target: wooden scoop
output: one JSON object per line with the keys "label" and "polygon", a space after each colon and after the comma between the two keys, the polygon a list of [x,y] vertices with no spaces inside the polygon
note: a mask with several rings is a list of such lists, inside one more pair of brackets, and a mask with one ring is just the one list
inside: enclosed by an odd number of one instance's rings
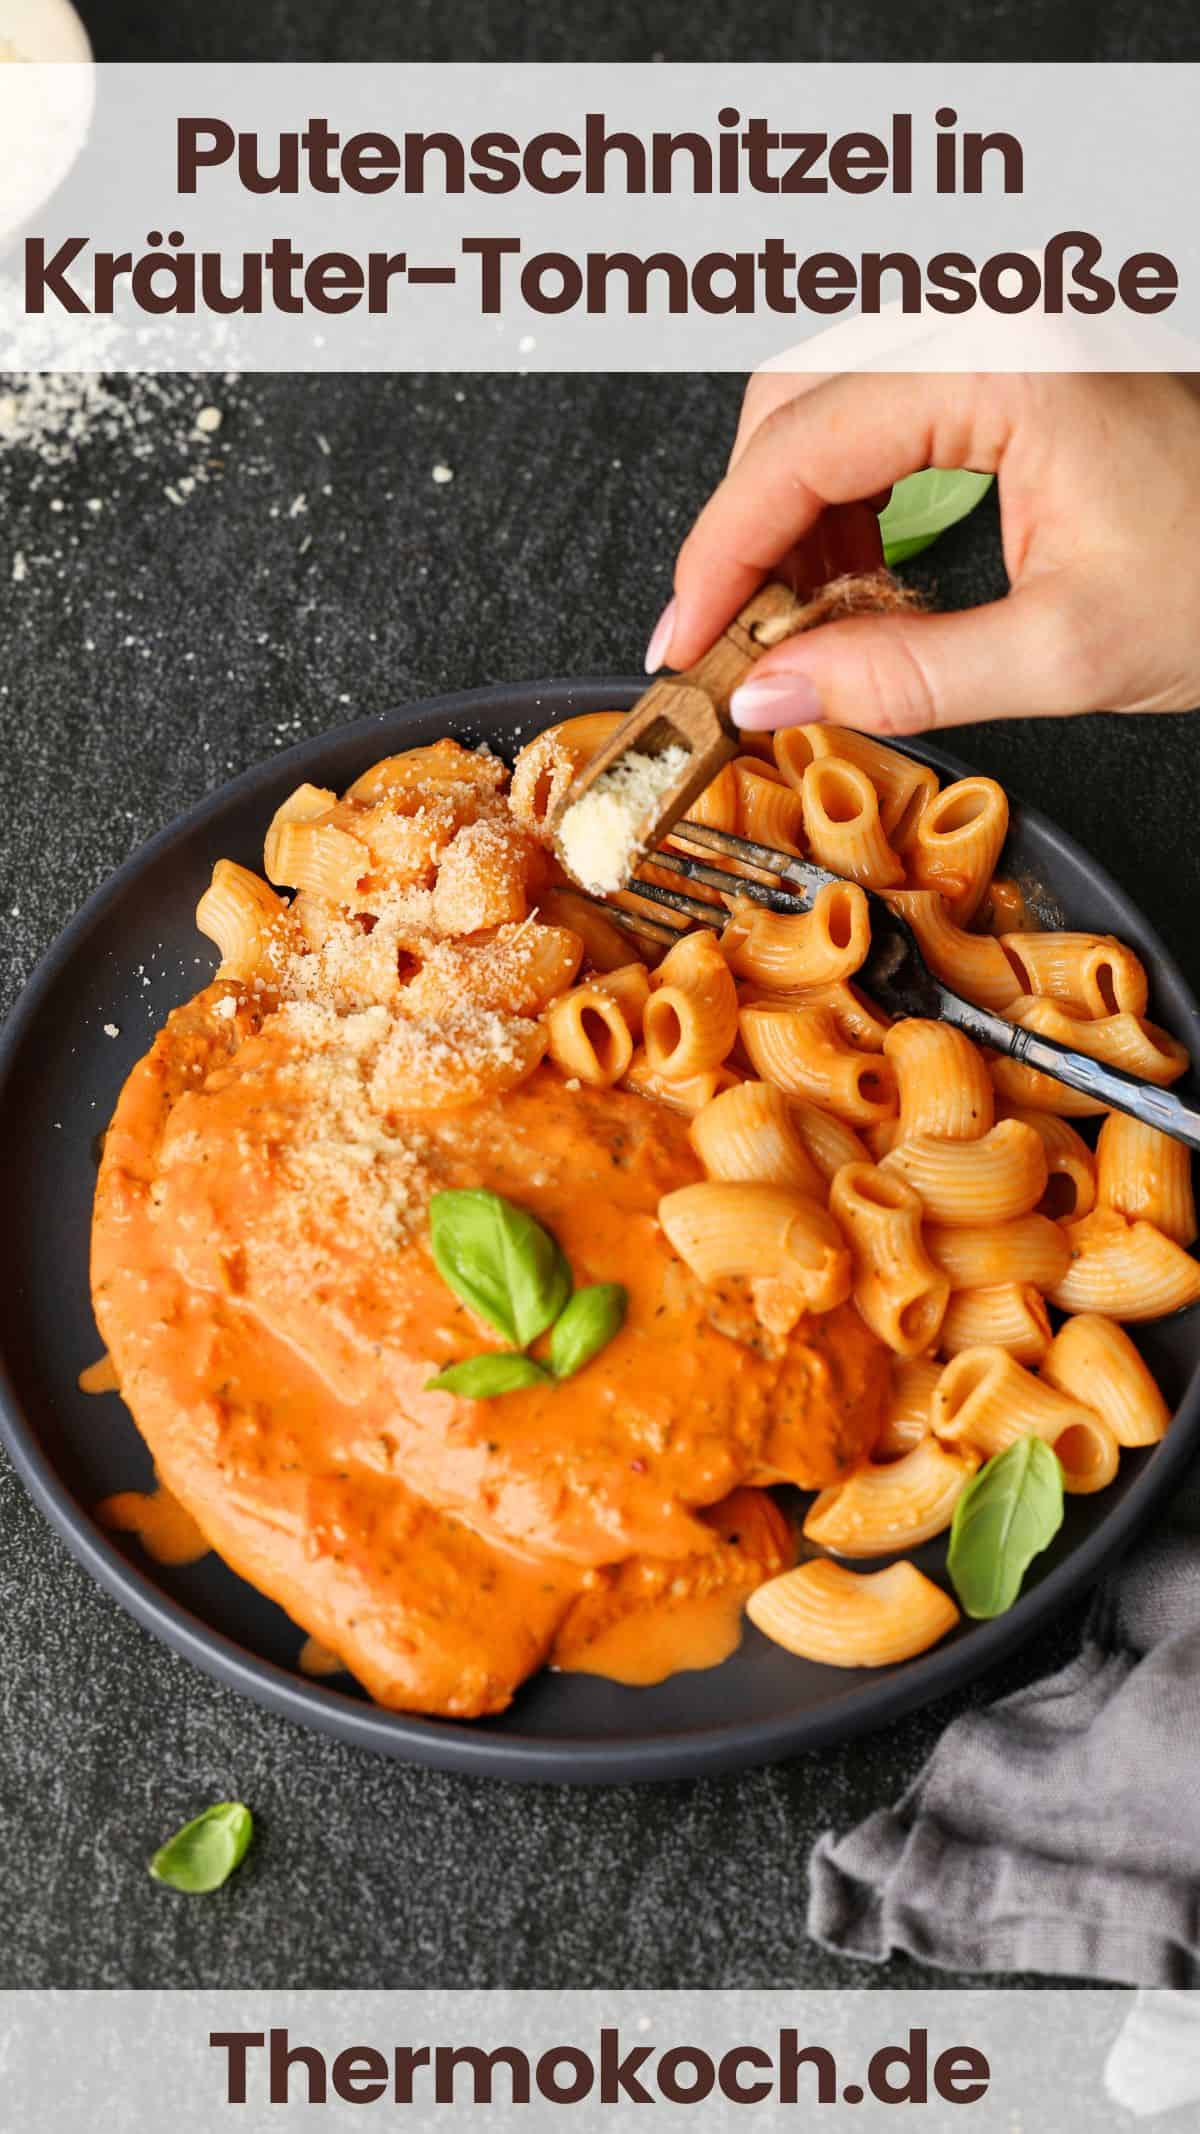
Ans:
{"label": "wooden scoop", "polygon": [[778,629],[797,610],[796,596],[788,586],[772,581],[759,590],[699,662],[681,675],[659,675],[575,780],[555,811],[550,827],[556,831],[566,811],[601,777],[631,751],[654,757],[672,746],[684,746],[690,759],[662,796],[653,818],[638,828],[638,845],[642,850],[654,848],[728,762],[745,751],[745,741],[729,716],[729,700],[756,660],[778,638],[775,634],[759,635],[773,625]]}

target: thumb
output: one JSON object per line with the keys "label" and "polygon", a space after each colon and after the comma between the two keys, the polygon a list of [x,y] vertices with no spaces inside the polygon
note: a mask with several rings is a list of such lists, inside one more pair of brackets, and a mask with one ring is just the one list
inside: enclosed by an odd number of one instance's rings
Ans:
{"label": "thumb", "polygon": [[995,602],[960,614],[856,618],[825,625],[783,643],[764,656],[731,698],[732,717],[745,730],[764,730],[823,721],[873,733],[899,735],[1004,717],[1075,713],[1095,709],[1097,681],[1086,629],[1080,627],[1061,581],[1048,578]]}

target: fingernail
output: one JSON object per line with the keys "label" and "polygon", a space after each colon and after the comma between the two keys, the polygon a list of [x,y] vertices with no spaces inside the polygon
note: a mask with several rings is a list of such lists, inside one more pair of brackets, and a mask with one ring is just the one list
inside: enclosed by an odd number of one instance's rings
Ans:
{"label": "fingernail", "polygon": [[647,648],[644,665],[647,674],[654,674],[661,668],[670,645],[674,629],[677,602],[673,597],[664,609],[654,629]]}
{"label": "fingernail", "polygon": [[739,687],[730,698],[730,712],[735,723],[744,729],[760,731],[815,723],[823,719],[824,711],[816,689],[806,676],[794,672],[752,679]]}

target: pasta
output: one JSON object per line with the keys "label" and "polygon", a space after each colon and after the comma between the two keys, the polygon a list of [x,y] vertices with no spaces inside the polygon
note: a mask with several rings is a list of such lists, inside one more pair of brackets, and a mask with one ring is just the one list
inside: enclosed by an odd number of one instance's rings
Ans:
{"label": "pasta", "polygon": [[794,1098],[789,1100],[789,1113],[808,1154],[827,1186],[844,1163],[869,1161],[869,1153],[865,1144],[847,1123],[816,1105]]}
{"label": "pasta", "polygon": [[682,1188],[662,1198],[658,1218],[674,1249],[703,1283],[713,1283],[731,1275],[749,1278],[752,1284],[764,1279],[795,1293],[799,1309],[824,1312],[845,1301],[850,1289],[850,1257],[836,1221],[814,1197],[771,1184],[736,1184],[715,1181]]}
{"label": "pasta", "polygon": [[[1041,997],[1022,996],[1005,1011],[1008,1018],[1021,1025],[1160,1086],[1166,1086],[1187,1070],[1188,1051],[1164,1030],[1134,1014],[1123,1012],[1095,1019],[1062,1003]],[[1001,1058],[996,1061],[996,1069],[1015,1066],[1015,1062]]]}
{"label": "pasta", "polygon": [[623,1085],[683,1113],[694,1116],[704,1109],[716,1096],[739,1080],[739,1076],[726,1065],[681,1078],[668,1078],[650,1066],[644,1048],[638,1047],[623,1078]]}
{"label": "pasta", "polygon": [[1124,1013],[1140,1018],[1146,1013],[1148,986],[1144,969],[1134,953],[1112,938],[1088,933],[1048,932],[1004,932],[999,939],[1023,996],[1050,996],[1096,1020]]}
{"label": "pasta", "polygon": [[863,1055],[843,1041],[829,1008],[758,1004],[743,1008],[738,1019],[742,1045],[758,1076],[773,1082],[788,1095],[805,1098],[852,1124],[864,1124],[887,1116],[895,1110],[894,1072],[886,1060]]}
{"label": "pasta", "polygon": [[551,1005],[545,1018],[548,1053],[563,1072],[593,1087],[610,1087],[626,1075],[633,1057],[633,1037],[621,1005],[607,988],[598,983],[584,984],[564,994]]}
{"label": "pasta", "polygon": [[988,1222],[1001,1223],[1031,1212],[1045,1193],[1048,1171],[1044,1145],[1035,1130],[1013,1119],[995,1124],[987,1134],[973,1141],[950,1141],[928,1133],[901,1141],[883,1160],[884,1168],[904,1178],[919,1194],[925,1213],[935,1222],[970,1226]]}
{"label": "pasta", "polygon": [[1069,1259],[1057,1281],[1044,1283],[1052,1303],[1067,1313],[1098,1313],[1121,1320],[1138,1321],[1160,1317],[1200,1300],[1200,1266],[1174,1241],[1145,1220],[1131,1221],[1111,1208],[1097,1207],[1091,1214],[1064,1229]]}
{"label": "pasta", "polygon": [[1051,1293],[1065,1276],[1071,1259],[1070,1233],[1046,1217],[1032,1213],[991,1227],[961,1226],[930,1223],[925,1226],[925,1241],[930,1257],[947,1274],[952,1290],[977,1289],[1017,1282]]}
{"label": "pasta", "polygon": [[262,879],[229,859],[219,859],[214,868],[211,883],[198,903],[195,920],[200,931],[217,945],[221,958],[217,974],[218,978],[247,979],[253,977],[285,919],[287,906]]}
{"label": "pasta", "polygon": [[965,1350],[945,1366],[932,1402],[932,1421],[935,1434],[946,1442],[969,1445],[987,1459],[1024,1434],[1039,1435],[1054,1449],[1062,1465],[1064,1486],[1071,1493],[1088,1494],[1108,1486],[1116,1472],[1120,1452],[1113,1431],[1092,1410],[1024,1369],[1004,1348],[982,1346]]}
{"label": "pasta", "polygon": [[814,899],[811,909],[799,915],[777,914],[746,899],[735,902],[721,945],[734,975],[774,993],[825,985],[849,978],[863,964],[870,945],[870,928],[866,898],[857,884],[846,883],[824,886]]}
{"label": "pasta", "polygon": [[912,886],[939,891],[946,900],[952,919],[965,926],[979,906],[988,887],[1008,830],[1008,802],[1002,788],[991,778],[973,775],[945,787],[924,809],[916,825],[907,857]]}
{"label": "pasta", "polygon": [[855,1304],[866,1323],[897,1355],[915,1357],[935,1342],[951,1289],[945,1274],[932,1264],[922,1239],[922,1205],[916,1193],[903,1181],[870,1164],[850,1164],[837,1174],[830,1190],[830,1207],[847,1236],[853,1258]]}
{"label": "pasta", "polygon": [[901,1458],[929,1434],[932,1396],[941,1374],[941,1365],[929,1358],[896,1359],[892,1364],[890,1388],[879,1435],[870,1454],[875,1463]]}
{"label": "pasta", "polygon": [[764,1635],[800,1657],[839,1667],[882,1667],[917,1656],[948,1634],[959,1621],[959,1610],[949,1596],[908,1561],[899,1561],[876,1573],[856,1573],[826,1560],[816,1559],[767,1581],[752,1593],[746,1605],[749,1618]]}
{"label": "pasta", "polygon": [[1089,1213],[1096,1200],[1096,1165],[1092,1150],[1068,1121],[1053,1113],[1019,1108],[1003,1103],[998,1108],[1002,1116],[1017,1119],[1038,1133],[1046,1155],[1048,1174],[1046,1189],[1037,1205],[1037,1211],[1059,1221],[1070,1221]]}
{"label": "pasta", "polygon": [[972,1002],[1001,1014],[1021,995],[1023,987],[999,940],[986,934],[967,931],[955,923],[946,900],[939,892],[912,888],[889,892],[887,902],[910,925],[927,964],[940,980]]}
{"label": "pasta", "polygon": [[804,1538],[847,1558],[872,1558],[919,1546],[949,1527],[959,1495],[979,1465],[979,1457],[970,1448],[948,1447],[929,1434],[902,1456],[882,1465],[870,1462],[861,1467],[844,1483],[831,1486],[817,1496],[803,1524]]}
{"label": "pasta", "polygon": [[965,1034],[949,1025],[916,1017],[897,1022],[885,1038],[884,1053],[894,1068],[898,1087],[900,1135],[905,1142],[921,1134],[950,1139],[976,1140],[989,1132],[994,1122],[994,1093],[983,1058]]}
{"label": "pasta", "polygon": [[801,789],[804,827],[812,859],[830,870],[867,887],[880,890],[897,887],[904,879],[904,864],[888,842],[883,829],[876,792],[866,772],[835,756],[815,759],[805,771]]}
{"label": "pasta", "polygon": [[940,1329],[939,1348],[943,1357],[950,1359],[965,1349],[983,1346],[1002,1347],[1024,1365],[1036,1365],[1044,1358],[1051,1344],[1051,1331],[1044,1299],[1032,1284],[1006,1283],[983,1288],[957,1290],[952,1294]]}
{"label": "pasta", "polygon": [[922,812],[939,788],[936,771],[875,740],[843,727],[812,726],[782,730],[774,736],[776,762],[789,783],[800,790],[808,765],[819,758],[833,757],[849,763],[866,774],[875,790],[884,834],[897,853],[903,853]]}
{"label": "pasta", "polygon": [[1096,1146],[1096,1198],[1100,1204],[1132,1219],[1143,1218],[1184,1248],[1192,1244],[1198,1236],[1189,1149],[1154,1128],[1122,1113],[1114,1112],[1103,1122]]}
{"label": "pasta", "polygon": [[643,1011],[642,1026],[647,1062],[652,1071],[669,1080],[685,1079],[721,1065],[738,1035],[738,1007],[735,983],[715,938],[704,929],[685,935],[668,953],[656,973],[655,988]]}
{"label": "pasta", "polygon": [[1042,1377],[1061,1392],[1093,1410],[1105,1422],[1120,1447],[1152,1445],[1165,1435],[1171,1418],[1165,1399],[1131,1339],[1113,1319],[1096,1314],[1081,1314],[1066,1320],[1051,1344],[1041,1366]]}
{"label": "pasta", "polygon": [[820,1199],[824,1191],[822,1176],[807,1149],[793,1113],[782,1093],[766,1081],[745,1081],[719,1095],[697,1113],[691,1129],[691,1141],[710,1178],[737,1183],[767,1183],[786,1186]]}

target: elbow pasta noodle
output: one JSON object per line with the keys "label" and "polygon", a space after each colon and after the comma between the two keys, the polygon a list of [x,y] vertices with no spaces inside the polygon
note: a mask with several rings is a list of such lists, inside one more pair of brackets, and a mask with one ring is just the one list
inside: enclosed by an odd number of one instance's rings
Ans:
{"label": "elbow pasta noodle", "polygon": [[919,1546],[949,1528],[959,1496],[980,1464],[978,1456],[970,1447],[948,1447],[929,1434],[912,1449],[891,1463],[863,1465],[848,1480],[819,1492],[806,1517],[802,1528],[804,1538],[838,1555],[851,1558],[875,1558]]}
{"label": "elbow pasta noodle", "polygon": [[885,837],[876,792],[867,774],[850,763],[832,756],[815,759],[805,771],[801,791],[804,828],[812,858],[820,865],[866,887],[881,890],[898,887],[904,881],[904,865]]}
{"label": "elbow pasta noodle", "polygon": [[403,999],[404,1013],[428,1016],[451,1014],[466,1002],[481,1008],[524,1015],[536,1015],[563,996],[575,978],[584,952],[581,940],[571,930],[526,922],[519,928],[502,928],[488,940],[440,944],[406,984]]}
{"label": "elbow pasta noodle", "polygon": [[1093,934],[1049,931],[1002,933],[999,942],[1009,961],[1023,996],[1050,996],[1097,1020],[1123,1013],[1143,1017],[1147,1006],[1148,986],[1145,971],[1136,955],[1113,938]]}
{"label": "elbow pasta noodle", "polygon": [[896,1073],[901,1140],[910,1140],[921,1134],[956,1140],[977,1140],[989,1132],[994,1122],[994,1092],[982,1055],[963,1033],[947,1024],[920,1018],[907,1018],[892,1025],[883,1048]]}
{"label": "elbow pasta noodle", "polygon": [[[688,819],[716,829],[737,833],[739,828],[740,812],[738,783],[733,760],[724,765],[707,787],[689,806]],[[676,824],[676,833],[683,827]]]}
{"label": "elbow pasta noodle", "polygon": [[331,789],[318,787],[306,782],[294,790],[276,811],[268,828],[264,842],[264,872],[269,880],[284,879],[279,870],[279,833],[286,824],[312,821],[330,814],[337,805],[337,794]]}
{"label": "elbow pasta noodle", "polygon": [[537,736],[521,750],[515,761],[509,792],[510,806],[517,819],[544,843],[552,844],[552,827],[575,779],[586,764],[588,751],[564,738],[561,728],[549,728]]}
{"label": "elbow pasta noodle", "polygon": [[894,1074],[886,1059],[858,1052],[843,1041],[829,1008],[757,1004],[741,1009],[739,1024],[742,1046],[758,1077],[774,1082],[787,1096],[802,1097],[852,1124],[867,1124],[895,1111]]}
{"label": "elbow pasta noodle", "polygon": [[798,856],[804,852],[804,814],[801,799],[774,771],[762,762],[737,759],[732,766],[737,791],[737,830],[746,838]]}
{"label": "elbow pasta noodle", "polygon": [[530,834],[511,818],[507,826],[489,821],[462,823],[440,854],[433,896],[434,921],[445,932],[472,934],[484,928],[525,919],[530,907],[530,895],[543,855]]}
{"label": "elbow pasta noodle", "polygon": [[932,1404],[933,1430],[940,1439],[955,1444],[967,1444],[987,1459],[1025,1434],[1041,1436],[1057,1454],[1063,1469],[1064,1486],[1070,1493],[1089,1494],[1106,1487],[1116,1473],[1120,1450],[1111,1429],[1092,1410],[1025,1370],[1005,1349],[984,1346],[962,1351],[943,1370]]}
{"label": "elbow pasta noodle", "polygon": [[1200,1265],[1175,1242],[1146,1220],[1131,1221],[1110,1208],[1097,1207],[1091,1214],[1064,1228],[1069,1260],[1059,1280],[1044,1285],[1051,1303],[1066,1313],[1096,1313],[1126,1321],[1145,1321],[1177,1311],[1200,1300]]}
{"label": "elbow pasta noodle", "polygon": [[847,1123],[816,1105],[791,1097],[788,1101],[789,1112],[807,1152],[827,1186],[845,1163],[870,1161],[869,1152],[863,1140]]}
{"label": "elbow pasta noodle", "polygon": [[897,1144],[900,1137],[900,1123],[898,1117],[894,1115],[864,1127],[862,1137],[867,1146],[871,1160],[877,1164],[881,1163]]}
{"label": "elbow pasta noodle", "polygon": [[947,1361],[964,1350],[982,1346],[1003,1348],[1021,1364],[1032,1366],[1040,1363],[1051,1346],[1051,1331],[1044,1299],[1037,1289],[1028,1284],[1008,1283],[985,1288],[957,1290],[952,1294],[940,1330],[939,1351]]}
{"label": "elbow pasta noodle", "polygon": [[1061,1225],[1034,1213],[998,1225],[973,1227],[926,1223],[925,1241],[931,1259],[947,1274],[952,1290],[985,1288],[1007,1283],[1021,1283],[1049,1293],[1064,1275],[1071,1259],[1067,1233]]}
{"label": "elbow pasta noodle", "polygon": [[637,1047],[623,1081],[624,1086],[663,1103],[670,1108],[694,1117],[719,1094],[736,1083],[741,1078],[726,1065],[682,1078],[667,1078],[651,1068],[643,1047]]}
{"label": "elbow pasta noodle", "polygon": [[628,934],[583,894],[569,889],[555,887],[541,890],[537,895],[534,911],[538,919],[551,926],[568,930],[580,937],[587,961],[595,972],[606,973],[628,965],[632,949],[636,952],[636,944]]}
{"label": "elbow pasta noodle", "polygon": [[[1023,996],[1005,1011],[1008,1019],[1161,1087],[1168,1085],[1186,1071],[1190,1059],[1185,1047],[1160,1027],[1140,1017],[1124,1012],[1096,1019],[1044,997]],[[1017,1064],[1008,1060],[997,1060],[997,1067]]]}
{"label": "elbow pasta noodle", "polygon": [[735,982],[715,937],[704,928],[684,936],[668,953],[656,972],[654,989],[643,1011],[643,1042],[650,1069],[667,1079],[687,1078],[721,1065],[738,1036],[738,1006]]}
{"label": "elbow pasta noodle", "polygon": [[371,856],[367,847],[358,839],[331,822],[286,818],[275,817],[267,838],[268,876],[275,883],[319,896],[336,905],[353,905],[360,885],[371,870]]}
{"label": "elbow pasta noodle", "polygon": [[826,1008],[832,1016],[838,1033],[846,1043],[860,1049],[880,1054],[892,1023],[852,981],[841,980],[826,985],[807,989],[795,996],[795,1005]]}
{"label": "elbow pasta noodle", "polygon": [[690,1132],[692,1144],[710,1178],[737,1183],[769,1183],[792,1188],[819,1199],[825,1194],[823,1177],[808,1152],[789,1104],[780,1091],[767,1082],[745,1081],[717,1096],[695,1116]]}
{"label": "elbow pasta noodle", "polygon": [[825,1312],[844,1302],[850,1293],[850,1256],[834,1217],[812,1197],[781,1186],[710,1181],[677,1189],[659,1201],[659,1221],[673,1248],[703,1283],[713,1283],[734,1275],[771,1282],[795,1292],[805,1311]]}
{"label": "elbow pasta noodle", "polygon": [[941,1224],[973,1226],[988,1222],[1001,1223],[1033,1211],[1046,1189],[1048,1170],[1044,1146],[1036,1131],[1012,1119],[995,1124],[987,1134],[973,1141],[953,1141],[927,1134],[900,1141],[883,1160],[884,1168],[904,1178],[918,1194],[928,1217]]}
{"label": "elbow pasta noodle", "polygon": [[620,1003],[600,983],[588,983],[570,990],[553,1003],[544,1018],[549,1055],[564,1073],[592,1087],[610,1087],[626,1075],[633,1057],[633,1037]]}
{"label": "elbow pasta noodle", "polygon": [[747,1616],[764,1635],[796,1656],[838,1667],[881,1667],[912,1658],[944,1638],[960,1621],[959,1610],[949,1596],[908,1561],[898,1561],[875,1573],[856,1573],[827,1560],[815,1559],[767,1581],[749,1596]]}
{"label": "elbow pasta noodle", "polygon": [[783,730],[775,735],[775,759],[787,781],[799,790],[809,764],[820,757],[833,757],[850,763],[867,775],[876,793],[884,833],[896,852],[902,854],[921,814],[939,788],[936,771],[877,741],[846,728],[813,726]]}
{"label": "elbow pasta noodle", "polygon": [[1096,1147],[1096,1197],[1099,1203],[1132,1219],[1145,1219],[1184,1248],[1194,1243],[1197,1233],[1191,1157],[1188,1147],[1124,1113],[1112,1112],[1102,1124]]}
{"label": "elbow pasta noodle", "polygon": [[1169,1427],[1170,1411],[1157,1384],[1129,1336],[1112,1319],[1098,1314],[1081,1314],[1066,1320],[1054,1339],[1042,1365],[1042,1377],[1061,1392],[1090,1408],[1107,1424],[1120,1448],[1144,1446],[1160,1441]]}
{"label": "elbow pasta noodle", "polygon": [[935,1343],[949,1296],[949,1281],[930,1259],[922,1241],[922,1211],[919,1197],[901,1180],[870,1164],[851,1164],[836,1175],[830,1193],[830,1208],[848,1239],[853,1263],[854,1299],[857,1310],[870,1329],[897,1354],[906,1358],[918,1355]]}
{"label": "elbow pasta noodle", "polygon": [[640,1036],[645,1008],[650,996],[650,980],[645,965],[634,962],[598,973],[593,981],[618,1004],[634,1040]]}
{"label": "elbow pasta noodle", "polygon": [[1039,1134],[1045,1151],[1048,1169],[1047,1186],[1036,1210],[1060,1222],[1072,1221],[1090,1212],[1096,1200],[1096,1165],[1092,1150],[1069,1122],[1052,1113],[1014,1107],[1004,1104],[1001,1116],[1019,1120]]}
{"label": "elbow pasta noodle", "polygon": [[1022,985],[999,940],[985,934],[970,932],[954,923],[944,896],[934,890],[904,889],[888,893],[887,903],[907,921],[929,966],[936,977],[969,1000],[996,1013],[1002,1013],[1021,995]]}
{"label": "elbow pasta noodle", "polygon": [[916,825],[906,858],[912,887],[936,890],[944,896],[952,918],[964,927],[976,911],[988,887],[1008,829],[1008,801],[1003,789],[991,778],[972,775],[943,788],[924,809]]}
{"label": "elbow pasta noodle", "polygon": [[940,1378],[942,1365],[930,1358],[894,1359],[891,1369],[891,1381],[879,1435],[871,1453],[872,1462],[878,1463],[901,1458],[930,1434],[930,1421],[933,1392]]}
{"label": "elbow pasta noodle", "polygon": [[260,877],[231,860],[219,859],[214,866],[211,883],[198,902],[195,916],[198,929],[218,947],[221,958],[216,977],[245,980],[253,977],[263,959],[272,933],[277,932],[289,908]]}
{"label": "elbow pasta noodle", "polygon": [[870,925],[866,896],[854,883],[830,884],[819,890],[810,910],[799,914],[775,913],[746,899],[736,900],[722,944],[734,975],[778,994],[850,979],[865,960],[870,944]]}

